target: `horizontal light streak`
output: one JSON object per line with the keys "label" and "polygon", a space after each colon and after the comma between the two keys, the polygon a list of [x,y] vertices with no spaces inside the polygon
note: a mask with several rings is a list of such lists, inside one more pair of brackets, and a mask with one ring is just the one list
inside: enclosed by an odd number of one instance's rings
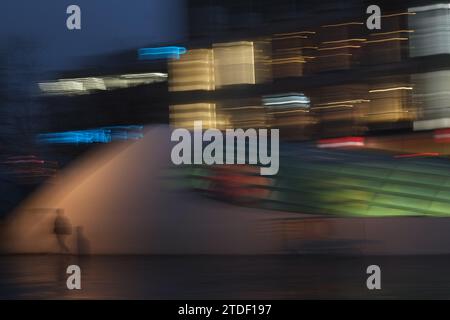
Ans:
{"label": "horizontal light streak", "polygon": [[413,90],[413,87],[392,87],[394,88],[378,89],[370,90],[369,93],[388,92],[391,91],[408,90]]}

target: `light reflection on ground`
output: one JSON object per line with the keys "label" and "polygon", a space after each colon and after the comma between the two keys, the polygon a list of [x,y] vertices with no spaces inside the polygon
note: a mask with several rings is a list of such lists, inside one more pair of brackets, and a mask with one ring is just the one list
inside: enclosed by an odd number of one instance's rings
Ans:
{"label": "light reflection on ground", "polygon": [[[338,299],[385,298],[431,298],[446,299],[450,298],[450,256],[412,257],[368,257],[362,258],[311,256],[97,256],[82,258],[53,255],[14,255],[0,257],[0,299],[171,299]],[[70,264],[79,264],[82,270],[82,291],[69,291],[66,287],[66,277],[65,268]],[[371,264],[379,264],[382,271],[382,291],[370,291],[366,289],[366,267]]]}

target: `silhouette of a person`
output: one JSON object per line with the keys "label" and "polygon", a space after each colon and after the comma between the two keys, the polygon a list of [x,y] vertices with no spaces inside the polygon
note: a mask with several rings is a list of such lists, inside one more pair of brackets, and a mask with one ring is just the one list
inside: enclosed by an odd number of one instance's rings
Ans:
{"label": "silhouette of a person", "polygon": [[86,237],[84,233],[84,230],[82,226],[77,226],[76,229],[76,233],[77,245],[78,255],[89,255],[90,253],[90,243],[88,239]]}
{"label": "silhouette of a person", "polygon": [[68,219],[64,216],[64,212],[63,209],[57,209],[56,212],[56,217],[54,223],[54,227],[53,231],[56,237],[60,251],[60,253],[68,254],[70,251],[68,247],[65,242],[67,236],[71,234],[72,232],[72,228],[70,223]]}

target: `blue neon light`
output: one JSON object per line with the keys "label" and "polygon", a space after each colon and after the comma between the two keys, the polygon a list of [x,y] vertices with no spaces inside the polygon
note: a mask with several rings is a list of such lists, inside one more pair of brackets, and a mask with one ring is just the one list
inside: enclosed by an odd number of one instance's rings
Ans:
{"label": "blue neon light", "polygon": [[139,60],[152,60],[159,59],[172,58],[179,59],[181,54],[185,54],[187,50],[183,47],[173,46],[167,46],[167,47],[145,48],[138,49],[138,54]]}
{"label": "blue neon light", "polygon": [[41,144],[79,144],[102,143],[109,143],[113,141],[128,140],[135,140],[143,138],[142,126],[115,126],[109,127],[85,130],[50,133],[45,133],[37,135],[37,142]]}

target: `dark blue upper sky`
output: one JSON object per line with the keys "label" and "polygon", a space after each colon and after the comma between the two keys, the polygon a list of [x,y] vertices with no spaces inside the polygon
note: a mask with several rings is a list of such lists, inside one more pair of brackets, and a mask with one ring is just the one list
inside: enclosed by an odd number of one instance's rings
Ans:
{"label": "dark blue upper sky", "polygon": [[[45,70],[55,70],[73,67],[76,62],[76,57],[80,57],[132,48],[159,42],[175,42],[183,39],[185,32],[185,0],[39,0],[2,0],[0,7],[0,41],[4,44],[13,38],[19,37],[26,40],[30,39],[36,44],[40,65]],[[70,4],[75,4],[81,7],[81,14],[82,30],[71,31],[66,28],[66,9]]]}

